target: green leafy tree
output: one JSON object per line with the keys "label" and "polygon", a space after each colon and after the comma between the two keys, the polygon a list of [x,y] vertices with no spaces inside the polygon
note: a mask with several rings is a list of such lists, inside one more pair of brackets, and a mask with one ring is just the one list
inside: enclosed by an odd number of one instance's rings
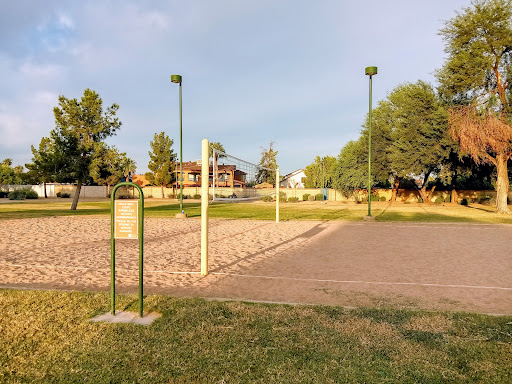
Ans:
{"label": "green leafy tree", "polygon": [[133,159],[126,157],[123,160],[122,164],[123,168],[123,174],[127,181],[128,180],[130,176],[134,174],[136,171],[136,163]]}
{"label": "green leafy tree", "polygon": [[435,188],[428,192],[427,187],[431,177],[435,177],[448,159],[453,143],[448,134],[448,116],[439,99],[431,86],[425,82],[419,81],[413,84],[405,84],[396,88],[388,97],[393,112],[390,121],[393,127],[391,132],[392,144],[389,154],[391,169],[401,178],[414,174],[421,185],[414,184],[424,202],[429,202]]}
{"label": "green leafy tree", "polygon": [[260,167],[256,175],[256,179],[257,183],[267,183],[271,184],[275,186],[276,180],[276,173],[277,172],[273,171],[278,169],[277,161],[276,157],[278,152],[274,148],[274,142],[270,141],[268,149],[262,147],[261,158],[259,165]]}
{"label": "green leafy tree", "polygon": [[314,162],[307,166],[304,171],[306,176],[305,185],[306,188],[332,188],[333,176],[336,163],[336,158],[332,156],[326,156],[321,158],[317,155]]}
{"label": "green leafy tree", "polygon": [[8,158],[5,158],[0,164],[0,187],[4,187],[6,185],[14,184],[15,182],[15,177],[14,170],[12,167],[12,159]]}
{"label": "green leafy tree", "polygon": [[61,180],[73,180],[77,185],[71,208],[72,210],[76,210],[82,185],[91,179],[90,170],[91,163],[99,153],[105,139],[115,134],[116,130],[120,128],[121,123],[116,116],[118,105],[114,103],[104,111],[101,98],[96,92],[86,89],[80,101],[76,99],[68,99],[63,96],[59,96],[59,106],[54,108],[56,127],[51,133],[51,138],[55,144],[56,151],[64,155],[65,162],[55,177]]}
{"label": "green leafy tree", "polygon": [[132,159],[128,158],[124,152],[122,153],[118,151],[115,147],[110,148],[103,143],[103,145],[99,146],[90,166],[90,174],[94,181],[95,182],[100,185],[107,185],[108,193],[110,196],[110,186],[118,184],[126,174],[127,166],[128,164],[133,165],[135,164]]}
{"label": "green leafy tree", "polygon": [[333,172],[333,176],[332,187],[342,192],[347,197],[353,194],[356,189],[364,188],[368,180],[367,173],[368,161],[367,163],[368,153],[367,140],[366,143],[362,137],[358,141],[349,141],[342,149],[337,159]]}
{"label": "green leafy tree", "polygon": [[146,173],[145,176],[151,184],[161,186],[162,199],[164,196],[164,188],[175,181],[174,170],[177,157],[172,148],[173,142],[163,131],[159,134],[154,133],[154,139],[150,143],[151,151],[149,151],[150,161],[148,165],[150,172]]}
{"label": "green leafy tree", "polygon": [[44,194],[47,199],[47,193],[46,184],[49,182],[55,181],[55,176],[57,173],[57,169],[60,169],[63,160],[60,155],[56,150],[54,142],[49,138],[43,136],[37,150],[34,146],[31,146],[32,156],[32,163],[26,164],[25,165],[36,181],[44,184]]}
{"label": "green leafy tree", "polygon": [[447,21],[440,33],[445,42],[445,51],[448,55],[443,67],[436,73],[440,84],[439,91],[445,100],[454,106],[450,111],[450,129],[452,137],[460,143],[460,155],[469,155],[478,163],[486,162],[495,165],[497,172],[497,189],[496,209],[497,213],[510,213],[507,204],[507,194],[509,190],[509,183],[507,163],[512,154],[512,98],[512,0],[486,0],[475,1],[455,17]]}

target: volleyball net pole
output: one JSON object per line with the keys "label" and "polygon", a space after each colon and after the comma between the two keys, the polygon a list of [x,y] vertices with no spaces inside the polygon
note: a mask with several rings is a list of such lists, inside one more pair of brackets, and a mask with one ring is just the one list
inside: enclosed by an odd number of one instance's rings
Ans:
{"label": "volleyball net pole", "polygon": [[[208,225],[209,219],[208,215],[209,203],[210,181],[210,174],[212,175],[211,183],[212,187],[212,201],[217,202],[236,202],[256,200],[260,200],[266,196],[275,195],[276,212],[275,221],[278,224],[280,219],[279,214],[279,169],[272,169],[263,167],[225,153],[212,147],[212,160],[210,163],[210,151],[209,142],[206,138],[202,140],[201,177],[201,274],[205,276],[208,274]],[[266,187],[258,189],[255,185],[258,179],[259,172],[275,172],[275,188],[270,188]],[[228,183],[229,197],[225,197],[222,193],[226,193],[225,189]],[[212,172],[210,173],[210,164],[212,168]],[[222,172],[218,171],[222,166]]]}
{"label": "volleyball net pole", "polygon": [[207,276],[208,272],[208,216],[209,194],[209,143],[207,139],[202,139],[202,152],[201,175],[201,275]]}

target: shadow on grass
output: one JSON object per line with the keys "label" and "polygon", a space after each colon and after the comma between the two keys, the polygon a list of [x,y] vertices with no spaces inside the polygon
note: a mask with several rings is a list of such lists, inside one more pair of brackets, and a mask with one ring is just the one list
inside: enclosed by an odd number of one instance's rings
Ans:
{"label": "shadow on grass", "polygon": [[376,220],[386,222],[390,221],[413,222],[443,222],[450,223],[448,222],[459,223],[463,222],[470,223],[482,223],[482,220],[479,220],[468,217],[458,217],[425,211],[426,212],[388,212],[384,211],[376,217]]}
{"label": "shadow on grass", "polygon": [[28,210],[17,210],[7,211],[1,212],[0,216],[2,220],[15,219],[38,218],[48,217],[67,216],[77,216],[100,215],[105,215],[110,213],[110,209],[88,209],[80,210],[80,209],[73,211],[69,209],[65,210],[53,209],[32,209]]}

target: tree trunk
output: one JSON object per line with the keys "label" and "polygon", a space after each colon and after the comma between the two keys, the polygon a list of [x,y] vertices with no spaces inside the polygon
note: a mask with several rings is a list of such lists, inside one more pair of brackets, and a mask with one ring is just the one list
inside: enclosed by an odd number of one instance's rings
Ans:
{"label": "tree trunk", "polygon": [[433,197],[434,192],[436,188],[436,185],[434,185],[430,191],[430,192],[427,193],[427,197],[429,202],[431,202],[431,201]]}
{"label": "tree trunk", "polygon": [[73,198],[73,201],[71,206],[71,210],[76,210],[79,198],[82,182],[81,180],[78,180],[77,186],[75,190],[75,194]]}
{"label": "tree trunk", "polygon": [[111,189],[111,185],[109,184],[107,184],[107,197],[112,197],[109,195],[111,195],[110,191]]}
{"label": "tree trunk", "polygon": [[499,154],[496,156],[497,176],[497,185],[496,208],[496,212],[502,214],[510,214],[511,212],[507,205],[507,200],[509,188],[509,184],[507,164],[508,158],[507,154]]}
{"label": "tree trunk", "polygon": [[162,183],[161,188],[162,198],[165,198],[164,193],[164,186]]}
{"label": "tree trunk", "polygon": [[455,188],[455,186],[453,186],[453,188],[451,192],[451,203],[453,204],[457,204],[458,202],[458,194]]}
{"label": "tree trunk", "polygon": [[44,197],[47,198],[47,195],[46,182],[43,182],[44,186]]}
{"label": "tree trunk", "polygon": [[395,177],[392,191],[392,195],[390,201],[392,202],[396,202],[396,200],[398,192],[400,180],[400,178],[396,177]]}

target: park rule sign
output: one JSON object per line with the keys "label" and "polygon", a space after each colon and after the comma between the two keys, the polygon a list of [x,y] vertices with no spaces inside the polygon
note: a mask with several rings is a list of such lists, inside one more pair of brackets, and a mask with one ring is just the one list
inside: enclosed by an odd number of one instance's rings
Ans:
{"label": "park rule sign", "polygon": [[125,201],[115,200],[115,239],[138,239],[138,201]]}

